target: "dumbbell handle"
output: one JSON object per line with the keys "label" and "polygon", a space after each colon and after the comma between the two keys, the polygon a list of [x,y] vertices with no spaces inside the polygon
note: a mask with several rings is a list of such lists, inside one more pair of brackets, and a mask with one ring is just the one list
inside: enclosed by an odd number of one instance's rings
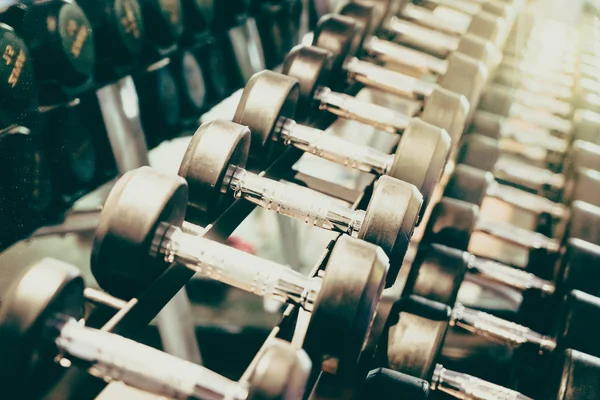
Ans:
{"label": "dumbbell handle", "polygon": [[516,162],[502,156],[495,165],[494,174],[497,178],[511,182],[524,184],[525,186],[532,185],[538,188],[548,186],[554,189],[562,189],[565,183],[565,179],[563,175],[552,172],[546,169],[533,166],[520,162]]}
{"label": "dumbbell handle", "polygon": [[328,134],[321,130],[295,123],[295,121],[283,117],[278,123],[279,129],[279,138],[287,145],[291,145],[303,151],[317,156],[324,159],[362,171],[380,175],[387,174],[394,161],[394,156],[380,151],[367,146],[352,143],[333,135]]}
{"label": "dumbbell handle", "polygon": [[477,335],[494,339],[512,346],[519,346],[526,343],[536,345],[539,349],[540,353],[552,352],[556,347],[556,343],[552,338],[540,334],[524,326],[508,321],[502,319],[487,313],[467,308],[460,303],[456,303],[452,311],[450,325],[458,327]]}
{"label": "dumbbell handle", "polygon": [[446,56],[451,52],[456,50],[459,45],[459,38],[442,33],[396,17],[394,17],[383,27],[397,36],[396,40],[405,44],[428,50],[440,55],[441,56]]}
{"label": "dumbbell handle", "polygon": [[206,368],[117,335],[83,326],[71,319],[60,328],[60,335],[54,340],[60,352],[64,357],[62,363],[69,361],[82,363],[87,367],[90,374],[104,380],[120,381],[135,388],[161,396],[177,399],[187,399],[218,400],[223,399],[244,400],[248,398],[248,389],[240,383],[234,382]]}
{"label": "dumbbell handle", "polygon": [[353,57],[345,66],[348,73],[349,79],[353,79],[362,84],[369,87],[373,87],[386,92],[409,98],[422,99],[427,97],[431,94],[435,87],[434,83],[424,81],[382,67]]}
{"label": "dumbbell handle", "polygon": [[564,217],[566,212],[564,205],[552,201],[544,197],[505,185],[494,183],[488,187],[487,196],[499,199],[520,209],[523,210],[538,214],[545,213],[557,219],[560,219]]}
{"label": "dumbbell handle", "polygon": [[232,166],[227,173],[228,177],[225,181],[225,190],[231,190],[236,198],[242,198],[258,206],[323,229],[344,233],[357,238],[366,213],[361,210],[353,210],[349,208],[335,203],[327,196],[306,188],[284,184],[273,180],[267,179],[238,167]]}
{"label": "dumbbell handle", "polygon": [[534,124],[548,129],[552,131],[556,131],[566,133],[570,132],[572,129],[572,122],[566,119],[554,115],[548,112],[526,106],[517,102],[513,102],[510,107],[509,112],[509,116],[516,118],[519,118]]}
{"label": "dumbbell handle", "polygon": [[532,400],[532,399],[510,389],[483,380],[470,375],[446,369],[442,365],[437,364],[434,371],[431,384],[431,389],[443,392],[455,398],[463,400]]}
{"label": "dumbbell handle", "polygon": [[529,92],[522,89],[516,89],[513,94],[515,101],[533,109],[540,109],[554,114],[563,115],[569,115],[572,110],[571,105],[567,102],[548,96],[540,95]]}
{"label": "dumbbell handle", "polygon": [[[500,145],[503,151],[506,149],[501,146],[506,146],[501,139],[510,139],[519,144],[526,146],[530,146],[538,149],[538,152],[543,152],[542,156],[545,157],[548,151],[563,154],[568,150],[569,143],[565,140],[551,135],[549,131],[544,129],[531,126],[519,127],[518,121],[512,120],[505,120],[501,127],[500,136]],[[518,149],[514,150],[509,147],[507,150],[519,153],[527,153],[526,156],[533,150],[529,149]],[[534,159],[540,158],[537,152]]]}
{"label": "dumbbell handle", "polygon": [[285,266],[279,264],[205,238],[183,232],[180,228],[163,224],[159,228],[156,237],[160,244],[153,246],[152,255],[157,256],[163,256],[168,263],[176,263],[187,266],[201,276],[218,281],[265,298],[279,302],[298,305],[311,312],[321,286],[321,278],[310,278]]}
{"label": "dumbbell handle", "polygon": [[402,66],[405,66],[418,71],[422,74],[427,74],[432,73],[439,76],[443,75],[447,72],[448,62],[430,55],[411,49],[395,43],[380,39],[376,37],[372,37],[365,43],[364,48],[369,55],[384,63],[389,63]]}
{"label": "dumbbell handle", "polygon": [[346,94],[335,92],[325,87],[321,87],[316,90],[315,99],[318,103],[320,109],[346,119],[358,121],[390,133],[396,133],[404,131],[410,125],[411,117],[382,106],[368,102],[362,101],[352,96]]}
{"label": "dumbbell handle", "polygon": [[479,218],[476,223],[474,230],[488,234],[511,244],[528,249],[544,249],[549,252],[556,253],[560,250],[560,242],[534,231],[527,230],[505,222],[496,221]]}
{"label": "dumbbell handle", "polygon": [[554,293],[555,287],[552,282],[542,279],[530,273],[498,262],[471,255],[468,260],[468,269],[470,273],[492,282],[501,284],[512,287],[521,291],[534,289],[546,294],[550,295]]}

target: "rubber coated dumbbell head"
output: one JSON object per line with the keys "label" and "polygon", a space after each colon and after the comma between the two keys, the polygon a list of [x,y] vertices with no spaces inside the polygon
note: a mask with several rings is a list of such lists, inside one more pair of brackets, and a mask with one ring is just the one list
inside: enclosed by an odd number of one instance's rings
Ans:
{"label": "rubber coated dumbbell head", "polygon": [[597,206],[600,206],[600,193],[597,188],[600,188],[600,172],[586,168],[579,168],[574,170],[571,177],[567,181],[563,193],[562,200],[566,203],[572,202],[577,200]]}
{"label": "rubber coated dumbbell head", "polygon": [[437,85],[426,100],[424,106],[421,116],[422,120],[432,125],[445,129],[450,136],[453,148],[455,148],[459,142],[469,117],[470,106],[466,97],[450,90],[445,89]]}
{"label": "rubber coated dumbbell head", "polygon": [[422,243],[436,243],[460,250],[467,251],[471,235],[475,226],[479,211],[478,206],[460,200],[443,197],[440,202],[435,205],[433,209],[422,239]]}
{"label": "rubber coated dumbbell head", "polygon": [[365,39],[373,35],[375,28],[376,30],[375,22],[377,12],[374,6],[369,4],[357,2],[347,2],[341,5],[337,12],[338,15],[351,18],[357,22],[357,26],[361,32],[355,36],[357,44],[355,48],[356,49],[354,54],[358,56],[362,51]]}
{"label": "rubber coated dumbbell head", "polygon": [[451,308],[442,304],[417,296],[403,297],[396,305],[397,314],[391,315],[387,346],[383,346],[387,354],[388,363],[390,368],[396,371],[429,381],[433,374],[437,359],[440,354],[445,336],[448,328],[451,314]]}
{"label": "rubber coated dumbbell head", "polygon": [[466,32],[477,35],[485,39],[490,41],[499,48],[503,47],[503,42],[505,35],[506,37],[505,31],[507,28],[505,22],[499,17],[487,12],[480,12],[474,15]]}
{"label": "rubber coated dumbbell head", "polygon": [[592,295],[576,290],[571,290],[564,298],[557,317],[556,336],[557,345],[562,349],[573,348],[594,356],[600,356],[600,343],[597,339],[598,320],[600,322],[600,299]]}
{"label": "rubber coated dumbbell head", "polygon": [[377,307],[383,291],[387,269],[387,259],[384,255],[365,250],[372,245],[361,241],[354,240],[342,235],[337,241],[329,256],[325,269],[326,277],[316,300],[304,341],[303,347],[316,364],[324,364],[324,369],[337,375],[344,375],[351,373],[358,360],[374,320]]}
{"label": "rubber coated dumbbell head", "polygon": [[577,140],[582,140],[594,143],[600,143],[600,114],[587,110],[579,109],[574,112],[573,118],[574,130],[574,138]]}
{"label": "rubber coated dumbbell head", "polygon": [[[53,342],[44,340],[52,327],[48,325],[49,319],[59,315],[79,319],[83,317],[84,309],[84,300],[83,296],[84,282],[78,270],[71,266],[55,260],[43,259],[27,270],[17,279],[3,296],[0,308],[0,369],[4,390],[8,390],[8,393],[16,393],[17,388],[40,385],[51,375],[49,370],[54,364]],[[32,390],[43,390],[40,386]]]}
{"label": "rubber coated dumbbell head", "polygon": [[267,165],[276,155],[280,154],[283,143],[279,142],[279,147],[275,149],[276,143],[276,135],[279,128],[278,124],[282,118],[294,119],[298,102],[301,97],[300,87],[297,81],[293,78],[265,70],[252,76],[245,87],[232,121],[249,128],[252,136],[250,154]]}
{"label": "rubber coated dumbbell head", "polygon": [[498,140],[502,137],[502,129],[504,121],[503,117],[486,111],[478,110],[474,113],[471,124],[470,131],[493,139]]}
{"label": "rubber coated dumbbell head", "polygon": [[582,239],[591,243],[600,245],[600,207],[577,200],[572,203],[570,209],[570,217],[568,231],[568,236],[570,237]]}
{"label": "rubber coated dumbbell head", "polygon": [[501,155],[501,151],[496,140],[482,135],[472,134],[467,137],[463,142],[457,155],[457,163],[465,164],[465,165],[485,171],[493,171],[497,162]]}
{"label": "rubber coated dumbbell head", "polygon": [[574,289],[597,296],[600,295],[600,246],[588,242],[577,238],[570,238],[565,245],[566,251],[559,266],[557,285],[557,290],[562,293]]}
{"label": "rubber coated dumbbell head", "polygon": [[[116,183],[106,201],[96,230],[91,259],[92,271],[99,285],[109,293],[122,298],[129,298],[137,296],[162,274],[168,266],[165,260],[150,256],[150,250],[161,223],[180,226],[185,216],[188,192],[187,184],[183,179],[154,173],[148,166],[127,173]],[[144,207],[140,207],[140,193],[146,193]]]}
{"label": "rubber coated dumbbell head", "polygon": [[548,399],[564,400],[574,399],[581,400],[594,400],[600,397],[600,359],[584,353],[570,349],[562,351],[555,363],[555,367],[552,371],[548,381],[551,383],[548,394]]}
{"label": "rubber coated dumbbell head", "polygon": [[452,174],[448,182],[444,191],[444,196],[450,198],[456,199],[480,206],[487,194],[489,188],[495,181],[493,174],[464,164],[458,164]]}
{"label": "rubber coated dumbbell head", "polygon": [[[473,34],[467,33],[461,37],[456,51],[478,60],[480,60],[488,69],[488,71],[493,71],[501,60],[502,56],[501,52],[493,45],[493,43],[478,36]],[[488,73],[488,77],[492,74]]]}
{"label": "rubber coated dumbbell head", "polygon": [[315,46],[298,45],[291,50],[284,61],[282,69],[282,74],[297,79],[299,84],[300,93],[296,118],[298,122],[308,122],[319,110],[317,102],[315,100],[316,91],[321,87],[327,87],[331,81],[331,67],[333,59],[332,54],[328,51]]}
{"label": "rubber coated dumbbell head", "polygon": [[412,294],[426,298],[453,307],[456,301],[459,289],[468,270],[468,253],[438,244],[430,244],[420,248],[415,259],[412,264],[411,268],[416,270],[417,276],[413,285]]}
{"label": "rubber coated dumbbell head", "polygon": [[575,140],[572,144],[565,158],[568,160],[569,166],[571,168],[585,168],[596,171],[600,171],[600,145],[587,141],[579,140]]}
{"label": "rubber coated dumbbell head", "polygon": [[397,398],[400,392],[404,398],[414,400],[425,400],[429,398],[429,384],[424,380],[420,379],[386,368],[379,368],[374,370],[370,371],[366,379],[361,398],[366,399],[376,398],[382,400],[392,400]]}
{"label": "rubber coated dumbbell head", "polygon": [[[351,18],[338,15],[329,14],[322,17],[318,22],[314,32],[312,45],[328,50],[333,54],[334,58],[332,69],[335,72],[342,71],[345,63],[355,56],[358,50],[358,42],[361,38],[362,34],[361,29],[357,21]],[[340,77],[334,86],[339,89],[346,81],[345,78]]]}
{"label": "rubber coated dumbbell head", "polygon": [[505,117],[509,115],[511,107],[515,101],[513,89],[499,84],[491,84],[482,91],[479,103],[481,110],[490,112]]}

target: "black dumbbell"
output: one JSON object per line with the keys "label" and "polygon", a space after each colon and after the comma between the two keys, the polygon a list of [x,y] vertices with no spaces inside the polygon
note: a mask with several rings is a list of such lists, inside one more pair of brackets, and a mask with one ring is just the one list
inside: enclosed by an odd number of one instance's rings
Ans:
{"label": "black dumbbell", "polygon": [[209,30],[212,24],[215,8],[215,0],[182,0],[182,12],[184,19],[184,35],[188,37],[185,39],[194,42],[194,37],[206,34]]}
{"label": "black dumbbell", "polygon": [[[497,398],[530,399],[524,395],[509,389],[460,373],[446,370],[438,361],[447,331],[449,326],[457,327],[478,335],[501,341],[521,349],[530,346],[532,352],[539,352],[539,358],[550,357],[543,371],[536,371],[545,379],[557,379],[563,382],[563,388],[571,383],[577,384],[583,381],[589,385],[597,381],[594,371],[600,368],[600,360],[582,353],[587,352],[592,355],[598,353],[597,345],[586,327],[587,321],[597,313],[600,305],[599,299],[577,291],[571,291],[565,302],[560,327],[555,337],[541,335],[527,328],[457,304],[452,308],[433,301],[412,295],[397,302],[391,318],[387,342],[380,345],[381,363],[396,371],[430,381],[432,390],[439,390],[458,398],[480,399]],[[569,369],[573,362],[573,355],[577,356],[577,361],[584,360],[593,362],[580,364],[581,369],[573,370]],[[550,393],[548,398],[576,399],[561,391]],[[596,393],[597,387],[588,387],[590,393]],[[551,387],[556,391],[558,384]]]}
{"label": "black dumbbell", "polygon": [[[40,101],[45,104],[53,104],[73,99],[82,88],[88,87],[94,70],[96,58],[94,36],[91,25],[83,10],[76,3],[58,0],[39,2],[25,5],[21,3],[5,10],[1,17],[3,21],[14,27],[28,45],[33,62],[35,74],[40,90]],[[6,63],[15,63],[24,54],[12,53],[9,49],[3,53]],[[45,21],[53,21],[52,25]]]}
{"label": "black dumbbell", "polygon": [[437,243],[461,250],[467,251],[473,232],[480,232],[529,251],[528,270],[545,279],[551,277],[553,273],[548,267],[555,258],[559,256],[561,249],[561,242],[570,238],[578,238],[596,244],[600,243],[600,234],[597,227],[597,222],[600,217],[600,208],[578,201],[573,202],[570,206],[570,217],[564,231],[564,237],[560,239],[552,238],[536,232],[517,227],[505,222],[487,220],[479,217],[479,207],[463,201],[445,197],[434,206],[422,239],[422,243]]}
{"label": "black dumbbell", "polygon": [[[301,49],[291,56],[301,64],[294,69],[305,72],[300,83],[294,78],[269,71],[260,72],[251,78],[245,88],[234,116],[233,121],[250,129],[252,135],[251,146],[251,154],[264,165],[268,165],[278,156],[286,146],[292,146],[306,152],[336,163],[366,172],[389,176],[415,185],[422,195],[424,204],[420,211],[424,210],[443,171],[450,149],[450,139],[444,130],[414,118],[407,126],[394,154],[387,154],[369,147],[352,143],[314,128],[298,124],[294,119],[297,110],[304,115],[308,115],[312,109],[309,101],[315,98],[315,93],[321,89],[318,81],[329,58],[327,53],[319,52],[311,52],[304,60],[299,59],[311,49],[307,47],[304,53]],[[283,70],[291,69],[289,61]],[[371,111],[375,112],[375,107],[371,107]],[[264,93],[270,94],[266,99]],[[378,119],[373,115],[372,120]]]}
{"label": "black dumbbell", "polygon": [[0,337],[2,341],[0,369],[4,388],[7,393],[31,398],[42,395],[49,377],[64,367],[74,364],[96,377],[109,381],[115,380],[156,395],[178,398],[202,398],[208,392],[238,399],[258,398],[298,399],[304,391],[310,368],[310,362],[302,350],[296,350],[288,343],[275,339],[258,357],[256,368],[247,385],[232,381],[205,368],[115,334],[83,326],[80,321],[84,316],[84,282],[80,273],[75,267],[53,259],[43,259],[28,269],[14,283],[3,297],[0,309]]}
{"label": "black dumbbell", "polygon": [[101,80],[112,79],[126,75],[137,62],[143,50],[145,34],[144,23],[140,6],[137,0],[125,0],[121,1],[113,0],[78,0],[78,4],[84,11],[92,27],[96,51],[97,73],[97,78]]}
{"label": "black dumbbell", "polygon": [[323,278],[311,278],[284,266],[183,231],[181,227],[187,204],[187,184],[181,177],[164,175],[145,166],[124,175],[113,188],[105,204],[95,236],[92,260],[92,270],[101,287],[112,293],[119,293],[128,298],[136,295],[166,270],[172,262],[183,265],[210,279],[217,280],[251,293],[285,303],[298,305],[311,313],[311,320],[306,333],[303,346],[319,370],[323,367],[337,375],[344,375],[353,370],[370,330],[372,319],[385,282],[388,260],[379,247],[344,235],[338,239],[328,258]]}
{"label": "black dumbbell", "polygon": [[[383,64],[388,68],[404,70],[412,70],[409,75],[422,80],[432,81],[432,77],[437,77],[436,81],[439,86],[465,96],[469,102],[472,111],[476,108],[483,88],[487,80],[488,71],[484,64],[479,61],[461,53],[454,53],[448,56],[446,60],[439,60],[431,57],[423,62],[423,55],[415,51],[386,40],[381,39],[373,35],[375,28],[374,23],[376,16],[374,7],[351,2],[342,6],[339,10],[339,14],[353,19],[357,21],[360,34],[360,41],[357,48],[351,51],[359,58],[372,58]],[[321,46],[327,48],[327,41],[332,40],[326,37],[328,31],[318,32],[320,36],[325,36],[321,41]],[[417,60],[414,60],[416,54]]]}
{"label": "black dumbbell", "polygon": [[140,5],[143,19],[146,26],[152,28],[145,31],[145,58],[149,61],[154,61],[174,51],[184,30],[183,9],[182,0],[138,0]]}
{"label": "black dumbbell", "polygon": [[359,60],[355,55],[358,49],[357,44],[362,37],[363,33],[358,23],[353,19],[337,15],[329,15],[320,19],[314,34],[313,45],[329,50],[334,56],[332,67],[333,76],[338,79],[330,84],[333,89],[343,91],[346,82],[356,82],[380,90],[401,96],[423,100],[423,113],[420,118],[448,131],[453,143],[457,143],[464,129],[469,111],[468,101],[465,97],[446,90],[442,90],[438,85],[424,82],[371,63]]}
{"label": "black dumbbell", "polygon": [[303,187],[296,187],[265,178],[244,169],[248,157],[250,144],[250,132],[247,127],[223,120],[203,124],[193,137],[180,167],[179,175],[185,178],[190,188],[189,213],[201,221],[213,221],[230,203],[239,198],[259,206],[323,229],[345,233],[365,240],[381,247],[390,259],[390,269],[388,273],[388,284],[393,283],[412,236],[422,203],[422,196],[413,185],[385,176],[380,177],[376,184],[366,211],[356,210],[335,204],[329,197]]}
{"label": "black dumbbell", "polygon": [[192,119],[196,120],[203,110],[208,109],[208,98],[207,85],[204,71],[198,60],[193,52],[187,50],[178,53],[171,57],[170,69],[177,84],[179,96],[180,113],[181,119]]}

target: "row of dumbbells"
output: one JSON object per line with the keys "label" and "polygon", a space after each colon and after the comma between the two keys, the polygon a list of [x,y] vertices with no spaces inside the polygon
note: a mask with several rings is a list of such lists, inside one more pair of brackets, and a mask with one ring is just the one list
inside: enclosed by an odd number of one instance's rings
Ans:
{"label": "row of dumbbells", "polygon": [[[3,301],[0,313],[4,317],[3,357],[7,378],[14,384],[40,361],[38,348],[22,341],[24,336],[36,343],[51,343],[53,357],[78,361],[94,375],[117,380],[153,393],[178,398],[297,398],[319,376],[316,392],[363,391],[364,398],[400,396],[426,397],[429,388],[461,398],[527,398],[510,390],[442,367],[439,356],[449,325],[538,353],[558,370],[548,398],[597,398],[599,352],[589,326],[599,314],[592,269],[598,258],[597,212],[591,185],[579,186],[582,171],[593,176],[593,142],[582,142],[575,127],[563,135],[556,129],[525,122],[532,131],[527,143],[509,138],[519,144],[540,149],[546,139],[580,140],[562,152],[567,162],[556,163],[573,169],[556,188],[566,203],[552,202],[541,189],[459,163],[473,150],[473,136],[462,135],[472,112],[466,98],[476,105],[483,82],[474,90],[473,75],[450,81],[461,94],[442,88],[446,73],[434,84],[401,73],[380,58],[381,65],[374,64],[363,48],[382,42],[395,49],[397,44],[376,36],[390,20],[397,22],[431,10],[410,6],[382,19],[372,6],[352,2],[319,22],[311,45],[294,49],[284,63],[283,74],[261,72],[250,78],[232,122],[216,121],[203,124],[193,137],[177,177],[161,174],[147,167],[128,173],[117,182],[104,206],[92,256],[93,272],[103,290],[123,298],[137,297],[175,261],[206,277],[270,298],[299,306],[311,314],[300,352],[281,342],[260,355],[258,366],[245,382],[233,383],[192,365],[180,366],[186,377],[172,376],[180,361],[127,340],[79,326],[84,292],[80,277],[69,268],[46,260],[28,271]],[[201,237],[198,225],[212,222],[235,200],[249,202],[324,229],[342,233],[330,250],[322,272],[314,278]],[[285,146],[381,176],[374,185],[365,211],[343,207],[320,193],[263,178],[257,172],[285,152]],[[538,332],[456,303],[458,289],[467,271],[484,275],[498,284],[538,291],[546,297],[544,307],[564,309]],[[390,155],[342,141],[312,127],[311,123],[324,110],[402,135],[395,154]],[[485,196],[496,196],[514,205],[564,221],[566,228],[554,237],[482,219],[477,210]],[[547,272],[559,264],[552,282],[501,263],[466,253],[475,230],[531,249],[530,268]],[[345,93],[349,81],[415,99],[423,104],[418,117],[360,102]],[[417,226],[419,247],[414,257],[405,257]],[[43,283],[45,289],[32,304],[30,282]],[[470,21],[486,16],[498,26],[506,20],[479,11]],[[510,152],[500,137],[490,145],[499,153]],[[445,29],[460,31],[443,36],[452,39],[462,30],[447,19]],[[510,163],[526,170],[528,164],[511,158]],[[509,22],[516,5],[506,5]],[[483,70],[479,61],[463,60]],[[545,173],[538,165],[531,176]],[[489,150],[474,153],[487,159]],[[553,336],[551,322],[559,325]],[[436,190],[446,195],[438,200]]]}
{"label": "row of dumbbells", "polygon": [[243,85],[254,72],[281,63],[283,56],[298,40],[300,1],[236,1],[227,5],[211,1],[87,1],[73,2],[54,0],[46,2],[8,2],[0,11],[3,62],[2,71],[6,84],[0,100],[0,151],[6,173],[1,181],[3,195],[0,201],[0,208],[9,228],[2,238],[1,248],[41,225],[44,217],[58,217],[79,197],[123,171],[119,154],[133,149],[122,150],[143,130],[141,141],[151,148],[187,130],[196,123],[202,113]]}

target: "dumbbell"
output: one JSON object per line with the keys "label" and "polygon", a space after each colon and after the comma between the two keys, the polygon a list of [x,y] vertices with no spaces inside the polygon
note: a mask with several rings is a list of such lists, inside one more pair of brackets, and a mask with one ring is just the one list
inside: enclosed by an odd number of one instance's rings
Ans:
{"label": "dumbbell", "polygon": [[[564,389],[569,383],[585,381],[595,383],[600,361],[596,361],[593,354],[598,352],[597,346],[586,327],[588,321],[597,313],[600,302],[596,297],[572,290],[564,304],[562,319],[555,337],[541,335],[523,326],[503,320],[485,313],[467,308],[459,304],[451,308],[439,303],[412,295],[404,298],[397,302],[391,319],[387,342],[381,344],[380,352],[382,361],[386,366],[396,371],[430,381],[433,390],[441,390],[457,398],[479,399],[500,398],[530,399],[514,391],[461,373],[449,373],[438,361],[448,327],[453,326],[463,329],[474,334],[503,342],[524,351],[522,357],[526,357],[527,350],[533,353],[539,352],[538,357],[542,359],[548,358],[548,368],[538,373],[562,380]],[[585,366],[596,373],[590,374],[580,369],[569,371],[574,353],[579,358],[594,360],[591,364]],[[551,398],[570,399],[561,391],[550,394]],[[567,372],[566,376],[562,375],[563,370]],[[588,387],[594,392],[597,388]],[[588,351],[592,352],[584,355]]]}
{"label": "dumbbell", "polygon": [[466,138],[457,155],[457,162],[485,171],[493,172],[496,179],[528,188],[547,197],[561,199],[565,202],[577,199],[596,204],[600,201],[594,188],[597,187],[599,177],[596,171],[600,169],[597,146],[579,140],[575,141],[572,147],[563,159],[563,173],[557,173],[543,167],[539,167],[501,155],[499,142],[480,135],[471,135]]}
{"label": "dumbbell", "polygon": [[[40,92],[40,101],[44,104],[54,104],[71,100],[79,93],[90,85],[96,59],[93,33],[91,25],[83,10],[76,3],[59,0],[54,0],[41,3],[24,4],[20,2],[5,9],[0,17],[2,21],[12,26],[27,44],[33,63],[35,75]],[[23,53],[17,53],[8,48],[3,53],[5,61],[10,64],[23,63]],[[55,23],[40,23],[47,20]]]}
{"label": "dumbbell", "polygon": [[[317,48],[315,52],[308,48],[301,48],[291,54],[284,66],[284,72],[302,74],[300,83],[294,78],[269,71],[259,72],[250,79],[244,90],[233,119],[235,123],[249,127],[252,136],[251,145],[251,154],[265,165],[269,164],[281,153],[285,146],[291,146],[324,159],[362,171],[388,176],[415,185],[423,196],[423,212],[444,169],[450,148],[450,139],[444,130],[417,119],[410,119],[394,113],[393,117],[404,120],[405,128],[395,154],[388,154],[366,146],[354,144],[311,127],[298,124],[294,119],[297,108],[305,117],[314,109],[310,103],[317,98],[338,103],[340,99],[356,100],[349,96],[331,92],[318,95],[319,91],[328,91],[319,84],[319,79],[326,79],[326,74],[323,70],[329,59],[329,54]],[[371,111],[383,111],[371,106]],[[401,129],[398,123],[394,123],[396,129]],[[369,119],[374,120],[378,117],[374,115]],[[266,99],[264,93],[270,94]],[[298,62],[295,66],[290,64]]]}
{"label": "dumbbell", "polygon": [[331,82],[331,87],[335,89],[342,88],[347,81],[354,82],[386,92],[404,97],[414,98],[423,101],[423,110],[433,114],[422,114],[421,118],[447,131],[453,142],[457,142],[465,126],[469,111],[468,101],[465,97],[443,89],[437,85],[418,80],[413,78],[359,59],[355,57],[356,43],[361,40],[362,33],[358,29],[356,21],[350,18],[337,15],[329,15],[320,19],[314,33],[313,45],[323,48],[331,52],[334,56],[332,67],[333,76],[337,78],[335,82]]}
{"label": "dumbbell", "polygon": [[96,52],[96,76],[100,81],[109,80],[126,75],[137,62],[142,52],[145,32],[141,9],[137,0],[126,0],[122,1],[110,0],[80,0],[76,3],[83,9],[92,27]]}
{"label": "dumbbell", "polygon": [[422,196],[413,185],[385,176],[380,177],[376,183],[366,211],[352,209],[333,203],[330,198],[312,190],[285,184],[265,178],[244,169],[248,156],[250,144],[250,131],[246,127],[226,121],[214,121],[202,125],[193,136],[179,169],[179,175],[185,178],[189,186],[190,195],[188,209],[188,216],[192,215],[193,221],[213,221],[233,200],[242,199],[261,207],[323,229],[345,233],[365,240],[381,247],[390,259],[387,283],[393,283],[412,236],[422,202]]}
{"label": "dumbbell", "polygon": [[152,29],[146,29],[144,37],[145,41],[144,46],[144,57],[146,61],[152,62],[157,60],[174,51],[181,36],[184,30],[184,23],[182,9],[182,0],[138,0],[141,10],[143,20],[147,27],[152,27]]}
{"label": "dumbbell", "polygon": [[434,206],[421,243],[437,243],[461,250],[467,251],[473,232],[480,232],[529,251],[528,270],[545,279],[553,275],[546,265],[560,255],[561,243],[569,238],[578,238],[594,244],[600,243],[600,234],[596,225],[600,214],[600,208],[578,201],[573,202],[569,209],[570,217],[564,233],[564,238],[551,238],[536,232],[517,227],[505,222],[488,220],[479,216],[479,208],[472,204],[459,200],[445,197]]}
{"label": "dumbbell", "polygon": [[311,278],[284,266],[183,231],[182,226],[188,200],[186,182],[180,177],[161,174],[148,167],[142,167],[124,175],[112,189],[103,209],[95,236],[92,257],[92,271],[101,287],[110,293],[121,294],[128,298],[141,292],[157,278],[174,262],[187,267],[206,278],[213,279],[269,299],[299,306],[311,313],[311,320],[306,333],[303,346],[318,369],[325,368],[331,373],[343,375],[353,370],[370,329],[375,310],[385,283],[388,259],[380,248],[366,242],[343,235],[336,242],[328,258],[323,277]]}
{"label": "dumbbell", "polygon": [[206,394],[241,399],[296,399],[302,396],[310,369],[310,362],[303,351],[294,349],[289,343],[276,339],[258,356],[256,367],[248,382],[234,382],[206,368],[170,355],[150,347],[118,335],[84,326],[80,322],[84,315],[84,282],[80,273],[75,267],[54,259],[43,259],[26,270],[12,285],[3,297],[0,309],[0,337],[2,341],[0,348],[0,368],[4,390],[11,394],[28,398],[42,395],[49,374],[73,364],[90,374],[106,381],[120,381],[128,385],[156,395],[172,398],[205,398]]}
{"label": "dumbbell", "polygon": [[[443,88],[465,96],[469,102],[472,111],[476,108],[483,87],[487,79],[488,70],[482,62],[460,53],[453,53],[445,60],[440,60],[430,57],[424,63],[420,60],[425,56],[420,53],[389,41],[381,39],[372,35],[375,29],[374,22],[376,16],[374,8],[357,3],[349,2],[342,6],[338,11],[339,15],[352,18],[356,21],[360,32],[358,47],[350,52],[360,58],[372,58],[390,68],[411,71],[407,74],[422,80],[432,81],[432,76],[436,77],[436,83]],[[319,40],[325,43],[331,39],[325,37]],[[327,35],[327,30],[320,32],[319,36]],[[333,49],[337,55],[340,49]],[[320,45],[327,48],[325,44]]]}

